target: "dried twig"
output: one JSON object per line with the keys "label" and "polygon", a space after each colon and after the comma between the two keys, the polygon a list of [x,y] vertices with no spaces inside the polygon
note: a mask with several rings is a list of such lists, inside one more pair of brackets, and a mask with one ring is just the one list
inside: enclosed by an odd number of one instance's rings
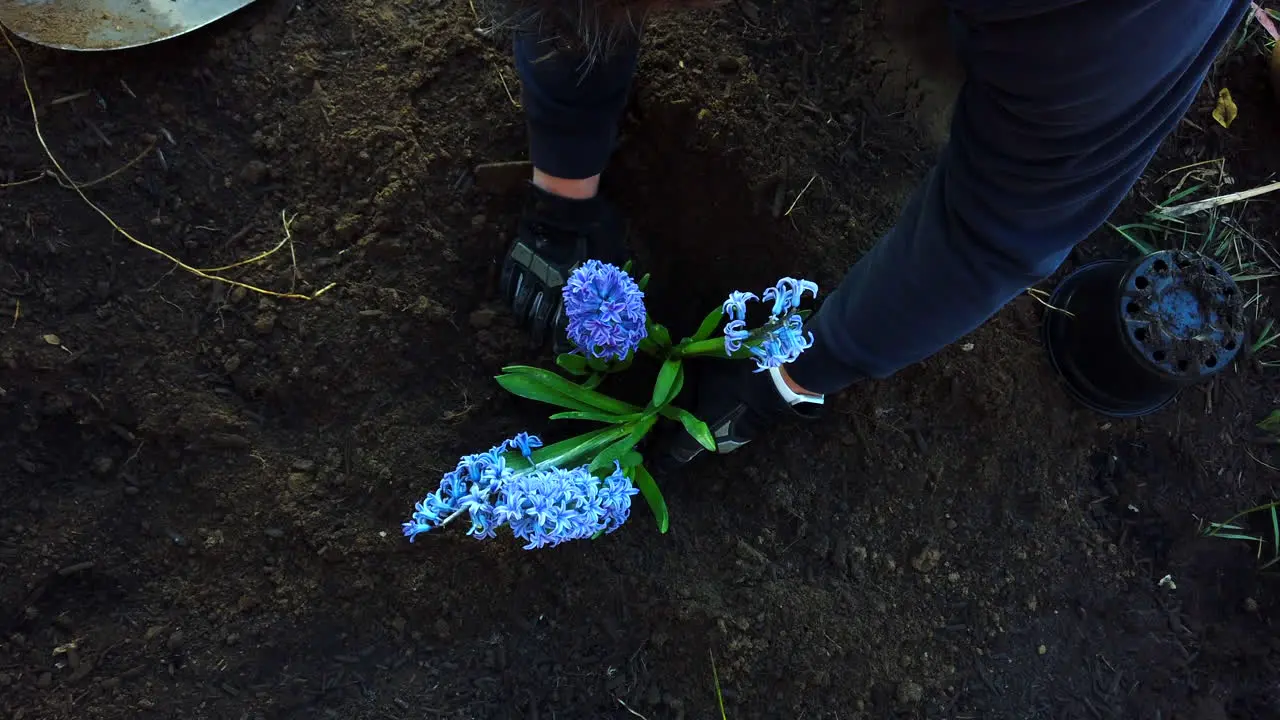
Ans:
{"label": "dried twig", "polygon": [[1280,189],[1280,181],[1247,190],[1226,194],[1204,200],[1161,208],[1159,211],[1162,216],[1173,218],[1182,217],[1202,211],[1269,193]]}
{"label": "dried twig", "polygon": [[789,216],[796,207],[802,197],[816,179],[819,176],[815,173],[809,180],[798,194],[785,213],[784,216]]}
{"label": "dried twig", "polygon": [[223,283],[260,294],[288,299],[313,300],[336,285],[332,283],[309,295],[292,292],[285,293],[273,291],[216,275],[212,273],[258,262],[273,254],[291,241],[291,234],[288,226],[291,220],[282,213],[285,223],[285,238],[272,249],[246,260],[217,268],[203,269],[193,267],[164,251],[139,240],[122,227],[105,211],[90,200],[84,192],[82,185],[76,183],[65,170],[50,149],[43,135],[34,95],[31,89],[22,55],[3,26],[0,26],[0,33],[16,59],[33,120],[33,129],[41,147],[52,164],[60,183],[72,190],[92,209],[130,242],[172,262],[179,268],[198,277]]}

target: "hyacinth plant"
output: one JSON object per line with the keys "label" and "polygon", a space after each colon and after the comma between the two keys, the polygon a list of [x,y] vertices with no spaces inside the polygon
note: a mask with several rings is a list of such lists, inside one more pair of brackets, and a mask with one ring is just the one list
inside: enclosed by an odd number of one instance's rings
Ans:
{"label": "hyacinth plant", "polygon": [[[755,361],[758,373],[793,361],[814,342],[803,326],[806,313],[798,309],[805,294],[817,297],[817,284],[785,277],[759,295],[734,291],[721,306],[711,311],[692,335],[674,343],[667,328],[649,318],[643,301],[648,275],[636,283],[628,273],[628,268],[591,260],[576,268],[563,290],[568,336],[576,350],[557,356],[557,364],[566,376],[540,367],[508,366],[496,381],[512,394],[562,408],[550,419],[598,422],[603,427],[556,444],[552,453],[530,455],[534,466],[583,464],[576,472],[595,476],[603,488],[629,483],[646,499],[662,533],[668,529],[668,514],[664,499],[637,449],[661,418],[678,423],[708,451],[715,451],[715,441],[707,425],[691,412],[672,404],[684,387],[686,359],[699,357]],[[646,353],[660,363],[649,402],[644,406],[622,401],[596,389],[607,375],[629,369],[636,352]],[[750,329],[747,324],[747,304],[755,300],[769,304],[769,316],[763,324]]]}
{"label": "hyacinth plant", "polygon": [[500,528],[507,527],[513,536],[526,542],[525,549],[552,547],[571,540],[593,538],[617,530],[630,516],[631,497],[639,492],[618,461],[608,473],[595,473],[585,464],[573,467],[574,460],[611,441],[605,433],[581,443],[578,438],[543,448],[541,439],[523,432],[485,452],[462,457],[453,471],[445,474],[438,489],[418,503],[410,520],[403,524],[403,532],[412,542],[417,535],[448,524],[465,515],[471,521],[467,534],[481,540],[496,537]]}

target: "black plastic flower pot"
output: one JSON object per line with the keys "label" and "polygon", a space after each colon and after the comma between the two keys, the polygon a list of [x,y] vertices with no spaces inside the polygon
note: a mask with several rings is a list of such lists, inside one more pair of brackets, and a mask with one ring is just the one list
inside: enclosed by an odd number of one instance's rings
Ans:
{"label": "black plastic flower pot", "polygon": [[1182,388],[1204,381],[1228,366],[1245,342],[1242,295],[1228,272],[1213,260],[1194,252],[1160,251],[1135,261],[1103,260],[1082,266],[1062,281],[1049,300],[1042,329],[1050,361],[1070,394],[1089,408],[1111,417],[1135,417],[1153,413],[1168,404]]}

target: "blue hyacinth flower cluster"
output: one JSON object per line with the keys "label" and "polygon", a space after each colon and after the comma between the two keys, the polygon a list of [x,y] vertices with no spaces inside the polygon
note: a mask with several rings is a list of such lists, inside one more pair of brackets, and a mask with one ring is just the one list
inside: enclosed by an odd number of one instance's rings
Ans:
{"label": "blue hyacinth flower cluster", "polygon": [[565,312],[568,319],[568,336],[576,346],[596,358],[610,360],[623,360],[647,337],[646,321],[647,317],[643,292],[628,274],[616,266],[595,260],[589,260],[573,271],[562,292]]}
{"label": "blue hyacinth flower cluster", "polygon": [[[732,292],[721,308],[728,319],[724,332],[725,354],[732,354],[746,347],[757,364],[757,372],[792,362],[813,343],[813,334],[804,332],[803,317],[796,313],[806,292],[817,297],[818,285],[810,281],[784,277],[773,287],[766,289],[761,298],[752,293],[737,291]],[[747,302],[761,300],[773,303],[766,324],[755,330],[748,330],[746,324]]]}
{"label": "blue hyacinth flower cluster", "polygon": [[482,540],[495,537],[499,528],[506,525],[516,537],[526,541],[526,550],[554,546],[571,540],[586,539],[617,530],[630,517],[631,499],[638,491],[617,463],[612,474],[602,479],[593,476],[586,465],[570,470],[554,467],[511,470],[503,453],[516,451],[531,459],[533,449],[542,446],[541,439],[521,433],[486,452],[462,457],[455,470],[445,474],[438,489],[416,504],[411,520],[403,524],[403,533],[412,541],[417,535],[442,526],[460,515],[467,514],[472,524],[467,534]]}

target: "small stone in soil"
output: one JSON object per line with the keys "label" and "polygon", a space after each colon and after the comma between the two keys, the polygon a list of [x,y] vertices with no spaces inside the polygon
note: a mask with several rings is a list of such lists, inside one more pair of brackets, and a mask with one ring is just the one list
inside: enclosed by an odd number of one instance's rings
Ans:
{"label": "small stone in soil", "polygon": [[267,175],[269,171],[269,167],[261,161],[257,160],[252,160],[241,170],[240,177],[244,182],[251,184],[256,184],[262,181]]}
{"label": "small stone in soil", "polygon": [[491,309],[482,308],[471,313],[469,317],[469,321],[472,327],[476,329],[486,329],[492,325],[496,316],[496,312]]}
{"label": "small stone in soil", "polygon": [[104,456],[100,456],[93,461],[93,469],[96,474],[101,475],[105,475],[110,472],[114,464],[113,460],[109,457]]}
{"label": "small stone in soil", "polygon": [[40,675],[37,680],[37,687],[43,689],[51,687],[54,678],[50,672],[45,672]]}
{"label": "small stone in soil", "polygon": [[725,55],[717,59],[716,66],[719,71],[726,74],[733,74],[739,72],[741,68],[741,61],[736,57]]}
{"label": "small stone in soil", "polygon": [[185,639],[184,633],[180,630],[178,630],[171,634],[166,643],[166,647],[170,650],[176,650],[182,645]]}
{"label": "small stone in soil", "polygon": [[926,548],[912,560],[912,567],[919,572],[929,572],[936,568],[941,558],[941,552],[934,548]]}
{"label": "small stone in soil", "polygon": [[908,680],[900,684],[897,691],[897,698],[900,703],[905,704],[912,704],[919,703],[923,698],[923,689],[919,684]]}
{"label": "small stone in soil", "polygon": [[274,329],[276,321],[276,315],[272,313],[263,313],[256,318],[253,326],[256,333],[263,335],[270,334]]}

